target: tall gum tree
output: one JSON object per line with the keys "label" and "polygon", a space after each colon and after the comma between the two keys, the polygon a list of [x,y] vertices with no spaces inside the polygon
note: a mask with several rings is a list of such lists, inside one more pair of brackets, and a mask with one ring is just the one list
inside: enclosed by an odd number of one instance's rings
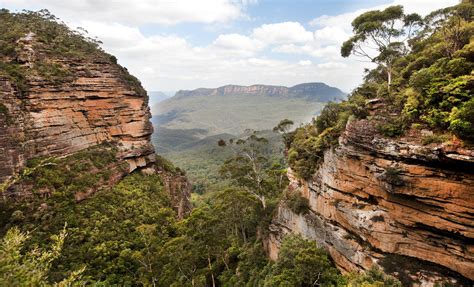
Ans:
{"label": "tall gum tree", "polygon": [[354,35],[342,44],[341,50],[341,54],[344,58],[352,55],[365,58],[381,66],[385,72],[387,77],[387,84],[389,91],[392,80],[393,64],[396,59],[408,53],[409,49],[408,41],[422,28],[423,24],[422,18],[417,14],[405,14],[401,5],[388,7],[384,10],[376,10],[366,12],[355,18],[352,24]]}

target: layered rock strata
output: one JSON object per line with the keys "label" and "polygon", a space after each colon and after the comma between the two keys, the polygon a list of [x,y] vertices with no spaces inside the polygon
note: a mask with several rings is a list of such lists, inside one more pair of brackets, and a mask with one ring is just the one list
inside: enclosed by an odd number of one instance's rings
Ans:
{"label": "layered rock strata", "polygon": [[328,101],[341,100],[345,98],[345,94],[340,90],[322,83],[314,82],[316,83],[308,83],[300,84],[292,87],[265,85],[254,85],[248,86],[228,85],[213,89],[205,88],[201,88],[194,90],[181,90],[176,93],[175,97],[211,96],[247,95],[264,95],[274,97],[290,97],[305,98],[311,100],[327,102]]}
{"label": "layered rock strata", "polygon": [[[19,42],[19,55],[17,61],[21,63],[24,69],[27,88],[20,89],[18,84],[10,77],[0,76],[0,184],[12,179],[23,170],[29,159],[41,157],[64,157],[93,146],[105,143],[113,144],[118,149],[117,156],[118,163],[125,162],[129,173],[138,168],[147,166],[155,160],[154,149],[149,139],[153,131],[149,118],[148,98],[145,91],[135,83],[131,83],[131,76],[121,67],[105,56],[83,59],[52,57],[43,53],[41,43],[35,43],[34,35]],[[44,63],[66,75],[61,79],[42,76],[34,73],[32,68]]]}
{"label": "layered rock strata", "polygon": [[377,264],[400,279],[404,285],[432,286],[437,282],[450,282],[458,286],[471,286],[474,275],[474,151],[453,145],[438,145],[424,146],[413,140],[416,136],[393,140],[379,136],[374,121],[361,120],[348,123],[345,133],[339,138],[339,147],[327,151],[317,171],[310,180],[299,179],[289,170],[290,190],[298,193],[309,200],[310,210],[305,214],[296,214],[282,202],[271,226],[272,231],[268,243],[270,257],[277,258],[280,242],[286,233],[298,233],[317,242],[321,246],[327,249],[337,266],[345,272],[366,270]]}

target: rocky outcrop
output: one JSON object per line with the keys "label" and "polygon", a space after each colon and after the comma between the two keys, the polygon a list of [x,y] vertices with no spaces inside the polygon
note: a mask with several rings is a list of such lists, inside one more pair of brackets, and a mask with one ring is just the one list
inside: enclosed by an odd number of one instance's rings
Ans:
{"label": "rocky outcrop", "polygon": [[[23,65],[27,88],[20,89],[18,84],[10,77],[0,75],[0,184],[13,178],[20,173],[30,159],[41,157],[65,157],[90,147],[105,143],[113,145],[117,150],[117,166],[127,163],[125,173],[129,173],[136,169],[148,166],[155,161],[154,149],[150,141],[153,129],[149,120],[150,116],[147,93],[136,83],[131,83],[131,76],[121,67],[105,56],[85,58],[52,57],[44,53],[41,43],[34,43],[35,39],[33,34],[18,42],[19,49],[17,61]],[[65,74],[60,79],[39,75],[31,68],[45,64]],[[83,199],[85,195],[80,193],[79,200]],[[17,189],[14,194],[22,194]]]}
{"label": "rocky outcrop", "polygon": [[298,193],[309,200],[310,210],[305,214],[297,215],[282,202],[271,226],[272,231],[268,243],[269,256],[276,259],[282,237],[288,233],[297,233],[314,240],[327,249],[338,267],[345,272],[365,270],[376,264],[382,267],[385,271],[398,277],[404,285],[434,286],[435,282],[450,282],[457,286],[471,286],[474,275],[474,151],[452,144],[423,146],[417,140],[416,130],[403,139],[388,139],[378,135],[375,121],[358,120],[349,122],[337,148],[325,152],[324,159],[311,180],[300,180],[289,170],[290,190]]}
{"label": "rocky outcrop", "polygon": [[191,195],[192,186],[188,180],[185,176],[179,173],[172,173],[165,171],[161,169],[158,169],[158,173],[162,176],[164,187],[170,196],[172,208],[176,211],[178,219],[181,219],[188,215],[192,210],[192,205],[189,199]]}
{"label": "rocky outcrop", "polygon": [[264,85],[241,86],[235,85],[228,85],[214,89],[202,88],[194,90],[181,90],[176,93],[175,97],[206,96],[216,96],[239,95],[264,95],[274,97],[294,97],[303,98],[320,102],[324,102],[337,100],[341,100],[346,96],[343,92],[337,88],[331,87],[323,83],[304,83],[291,87]]}

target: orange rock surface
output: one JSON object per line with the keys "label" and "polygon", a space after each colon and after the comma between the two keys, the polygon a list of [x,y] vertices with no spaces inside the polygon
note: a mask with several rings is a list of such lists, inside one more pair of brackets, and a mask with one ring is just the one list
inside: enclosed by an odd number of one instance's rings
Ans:
{"label": "orange rock surface", "polygon": [[338,267],[345,272],[369,269],[375,263],[399,278],[404,276],[413,280],[415,286],[434,286],[435,282],[448,281],[459,286],[468,286],[474,279],[474,154],[467,149],[459,150],[441,146],[435,147],[423,146],[404,139],[394,140],[378,137],[370,121],[362,120],[349,123],[338,147],[325,153],[324,160],[310,181],[300,180],[289,170],[290,189],[308,199],[311,209],[306,215],[297,215],[282,202],[271,226],[272,231],[268,244],[270,258],[277,259],[279,246],[284,233],[297,233],[314,240],[327,249]]}

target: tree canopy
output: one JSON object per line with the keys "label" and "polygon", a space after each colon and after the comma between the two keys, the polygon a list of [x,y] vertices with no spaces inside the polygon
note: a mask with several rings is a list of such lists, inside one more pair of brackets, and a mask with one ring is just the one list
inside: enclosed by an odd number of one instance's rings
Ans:
{"label": "tree canopy", "polygon": [[407,54],[408,50],[408,42],[422,26],[423,22],[421,17],[417,14],[404,14],[402,5],[388,7],[381,11],[377,10],[373,11],[369,11],[358,16],[352,23],[354,36],[344,42],[341,48],[341,56],[346,57],[352,54],[356,56],[363,57],[381,66],[386,73],[388,87],[392,82],[392,76],[393,64],[397,58]]}

